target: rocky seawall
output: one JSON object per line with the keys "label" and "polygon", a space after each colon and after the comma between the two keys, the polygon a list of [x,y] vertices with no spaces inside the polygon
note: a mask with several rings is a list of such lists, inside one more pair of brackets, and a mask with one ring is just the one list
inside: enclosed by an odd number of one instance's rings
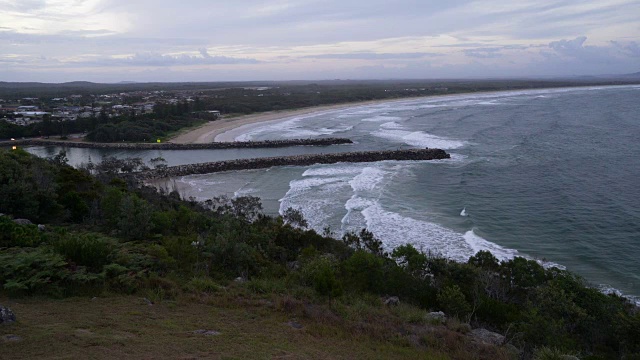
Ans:
{"label": "rocky seawall", "polygon": [[214,149],[249,148],[274,148],[294,146],[324,146],[344,144],[352,144],[353,142],[347,138],[321,138],[317,139],[297,139],[256,141],[238,142],[217,142],[197,144],[155,143],[102,143],[80,142],[62,141],[42,139],[31,139],[0,142],[0,147],[21,146],[54,146],[84,148],[94,148],[103,149],[105,148],[137,150],[181,150]]}
{"label": "rocky seawall", "polygon": [[451,156],[442,149],[416,149],[381,151],[373,151],[321,154],[316,154],[261,158],[243,159],[183,165],[145,171],[131,175],[138,181],[143,181],[161,178],[175,177],[196,174],[202,174],[229,171],[268,168],[276,166],[306,166],[316,164],[326,164],[342,162],[374,162],[388,160],[430,160],[447,159]]}

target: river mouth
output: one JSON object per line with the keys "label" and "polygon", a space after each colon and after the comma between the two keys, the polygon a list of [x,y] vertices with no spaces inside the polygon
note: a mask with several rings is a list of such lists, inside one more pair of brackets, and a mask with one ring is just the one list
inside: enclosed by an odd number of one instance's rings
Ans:
{"label": "river mouth", "polygon": [[[351,145],[270,149],[189,150],[181,151],[134,151],[69,149],[68,155],[72,163],[86,162],[89,156],[96,162],[102,155],[142,157],[145,161],[162,155],[172,165],[246,158],[442,146],[452,157],[447,160],[415,163],[393,162],[314,165],[183,176],[174,179],[183,186],[185,196],[204,199],[223,194],[234,196],[249,195],[262,197],[266,213],[278,214],[284,206],[300,208],[309,222],[320,231],[327,224],[336,232],[367,227],[391,246],[408,240],[427,250],[436,249],[455,257],[484,248],[509,257],[512,251],[551,264],[558,264],[581,275],[596,287],[616,289],[626,294],[640,294],[640,249],[636,246],[640,233],[640,210],[634,200],[640,198],[637,180],[640,176],[640,148],[634,135],[640,132],[635,114],[640,112],[637,101],[637,87],[628,86],[466,95],[444,99],[425,99],[370,105],[307,118],[284,129],[265,124],[264,128],[252,128],[252,140],[279,139],[310,131],[345,129],[340,135],[354,140]],[[58,149],[41,147],[28,150],[43,156],[54,156]]]}

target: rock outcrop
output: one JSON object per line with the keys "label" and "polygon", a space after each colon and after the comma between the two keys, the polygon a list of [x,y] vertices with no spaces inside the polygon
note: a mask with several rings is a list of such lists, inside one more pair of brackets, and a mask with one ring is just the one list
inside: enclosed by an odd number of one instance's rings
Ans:
{"label": "rock outcrop", "polygon": [[7,307],[0,305],[0,324],[10,324],[16,321],[16,317],[12,310]]}
{"label": "rock outcrop", "polygon": [[447,318],[444,312],[440,311],[436,312],[431,312],[426,315],[425,318],[426,321],[433,324],[445,324]]}
{"label": "rock outcrop", "polygon": [[33,224],[30,220],[26,219],[14,219],[13,222],[20,225],[33,225]]}
{"label": "rock outcrop", "polygon": [[505,340],[505,336],[488,330],[483,328],[478,328],[472,330],[469,335],[477,341],[481,343],[494,345],[499,346],[504,344]]}
{"label": "rock outcrop", "polygon": [[395,296],[389,296],[391,297],[387,297],[384,301],[384,304],[387,306],[398,306],[400,303],[399,297]]}
{"label": "rock outcrop", "polygon": [[175,166],[159,169],[150,170],[132,174],[133,178],[138,181],[144,181],[153,179],[166,178],[198,174],[203,174],[227,171],[268,168],[276,166],[306,166],[316,164],[326,164],[342,162],[374,162],[388,160],[428,160],[447,159],[451,156],[442,149],[409,149],[407,150],[375,151],[353,152],[325,154],[315,154],[275,157],[271,157],[247,159],[242,159]]}

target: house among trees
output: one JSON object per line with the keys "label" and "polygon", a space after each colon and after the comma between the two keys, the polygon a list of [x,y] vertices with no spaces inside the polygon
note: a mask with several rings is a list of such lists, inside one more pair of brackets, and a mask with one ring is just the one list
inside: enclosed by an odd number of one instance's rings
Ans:
{"label": "house among trees", "polygon": [[206,111],[196,111],[191,113],[193,116],[202,119],[206,119],[211,121],[219,119],[221,115],[220,111],[216,110],[208,110]]}

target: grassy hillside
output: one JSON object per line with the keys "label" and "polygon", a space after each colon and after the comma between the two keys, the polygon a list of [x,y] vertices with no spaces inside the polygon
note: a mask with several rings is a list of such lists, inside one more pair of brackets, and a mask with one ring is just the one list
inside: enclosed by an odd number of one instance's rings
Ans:
{"label": "grassy hillside", "polygon": [[[640,357],[640,312],[623,298],[599,293],[574,274],[557,269],[544,269],[537,262],[519,258],[499,263],[489,252],[479,252],[466,263],[456,263],[405,245],[387,253],[381,241],[365,230],[336,240],[305,229],[306,222],[295,209],[278,218],[263,216],[258,198],[215,198],[203,203],[180,199],[179,193],[165,193],[126,182],[119,174],[141,168],[141,161],[109,159],[77,171],[66,165],[64,154],[45,161],[20,151],[0,151],[0,214],[0,269],[0,304],[11,307],[17,314],[18,323],[0,328],[3,358],[72,357],[186,358],[203,357],[234,358],[407,358],[460,359],[543,358],[543,354],[577,354],[586,359],[633,358]],[[480,327],[506,336],[498,345],[484,344],[473,335]],[[444,311],[449,318],[443,323],[428,317],[428,311]],[[18,224],[11,219],[25,218],[46,227]],[[198,334],[196,330],[215,330],[219,335]]]}

